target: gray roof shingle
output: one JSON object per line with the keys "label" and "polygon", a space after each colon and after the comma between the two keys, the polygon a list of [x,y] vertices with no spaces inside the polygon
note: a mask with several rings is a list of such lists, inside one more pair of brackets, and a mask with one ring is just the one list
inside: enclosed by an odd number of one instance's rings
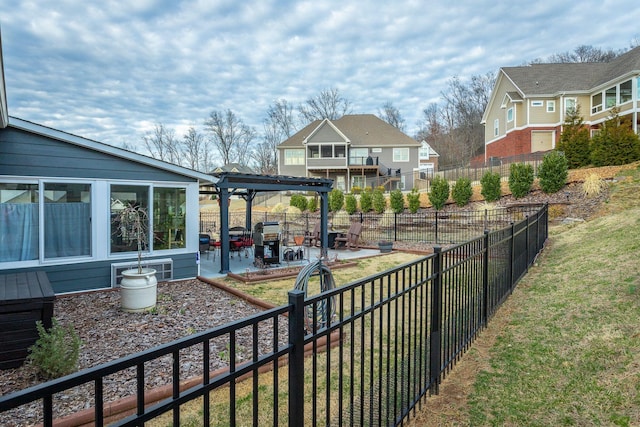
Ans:
{"label": "gray roof shingle", "polygon": [[[420,146],[420,143],[378,117],[371,114],[358,114],[354,115],[346,115],[336,120],[331,121],[351,142],[352,146],[372,147],[383,146]],[[303,140],[309,136],[323,121],[317,120],[308,125],[288,139],[279,144],[279,147],[298,147],[302,145]]]}
{"label": "gray roof shingle", "polygon": [[563,92],[587,92],[596,87],[618,78],[632,71],[640,71],[640,45],[608,63],[569,63],[537,64],[515,67],[502,67],[503,71],[523,93],[526,96],[536,96],[551,95]]}

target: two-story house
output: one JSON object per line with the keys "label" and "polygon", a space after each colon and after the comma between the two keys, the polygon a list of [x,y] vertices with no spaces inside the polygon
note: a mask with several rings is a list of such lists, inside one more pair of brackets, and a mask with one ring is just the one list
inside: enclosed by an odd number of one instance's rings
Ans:
{"label": "two-story house", "polygon": [[410,190],[414,184],[413,180],[414,170],[418,168],[421,144],[398,129],[372,114],[346,115],[336,120],[318,120],[311,123],[278,146],[278,173],[282,175],[329,178],[334,180],[334,187],[349,193],[354,185],[360,188],[382,186],[387,190],[399,189]]}
{"label": "two-story house", "polygon": [[630,116],[634,130],[638,133],[640,104],[640,46],[606,63],[573,63],[535,64],[524,66],[500,68],[492,94],[481,121],[485,126],[485,162],[493,158],[500,158],[544,151],[554,149],[560,137],[567,110],[578,107],[585,123],[594,131],[610,116],[612,108],[617,107],[620,116]]}

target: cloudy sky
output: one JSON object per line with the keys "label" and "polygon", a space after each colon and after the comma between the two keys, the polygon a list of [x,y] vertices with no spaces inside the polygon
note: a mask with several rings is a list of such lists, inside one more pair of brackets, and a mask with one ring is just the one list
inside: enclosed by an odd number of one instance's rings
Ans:
{"label": "cloudy sky", "polygon": [[6,88],[10,115],[117,146],[126,143],[135,145],[159,122],[181,134],[191,125],[199,129],[212,110],[231,110],[260,134],[268,106],[281,98],[296,106],[326,89],[335,88],[352,103],[354,113],[375,113],[389,100],[404,116],[408,134],[414,136],[423,108],[437,101],[453,75],[463,79],[572,49],[583,44],[605,49],[626,49],[640,40],[640,10],[636,0],[544,0],[540,1],[462,0],[307,1],[169,0],[24,0],[1,3],[0,14]]}

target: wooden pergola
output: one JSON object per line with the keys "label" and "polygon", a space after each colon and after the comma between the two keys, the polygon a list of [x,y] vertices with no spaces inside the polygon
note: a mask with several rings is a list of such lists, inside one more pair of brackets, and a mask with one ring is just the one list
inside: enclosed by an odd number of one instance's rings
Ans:
{"label": "wooden pergola", "polygon": [[257,193],[264,192],[297,191],[307,192],[312,191],[318,193],[320,200],[321,221],[320,234],[322,257],[326,256],[328,249],[328,193],[332,190],[333,180],[326,178],[311,178],[275,175],[265,175],[228,172],[222,172],[212,180],[215,189],[211,191],[200,191],[201,194],[215,194],[219,197],[220,207],[221,273],[229,273],[230,238],[229,233],[229,197],[233,195],[243,198],[246,203],[246,210],[245,227],[249,233],[252,227],[252,204]]}

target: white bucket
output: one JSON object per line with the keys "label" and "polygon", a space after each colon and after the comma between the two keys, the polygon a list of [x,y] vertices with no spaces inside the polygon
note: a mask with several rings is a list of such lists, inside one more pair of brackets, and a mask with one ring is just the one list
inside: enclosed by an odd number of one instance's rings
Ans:
{"label": "white bucket", "polygon": [[120,285],[121,305],[123,311],[132,312],[142,312],[150,309],[156,306],[157,298],[157,280],[155,274],[157,270],[148,268],[142,269],[142,273],[138,273],[138,268],[122,271],[123,278]]}

